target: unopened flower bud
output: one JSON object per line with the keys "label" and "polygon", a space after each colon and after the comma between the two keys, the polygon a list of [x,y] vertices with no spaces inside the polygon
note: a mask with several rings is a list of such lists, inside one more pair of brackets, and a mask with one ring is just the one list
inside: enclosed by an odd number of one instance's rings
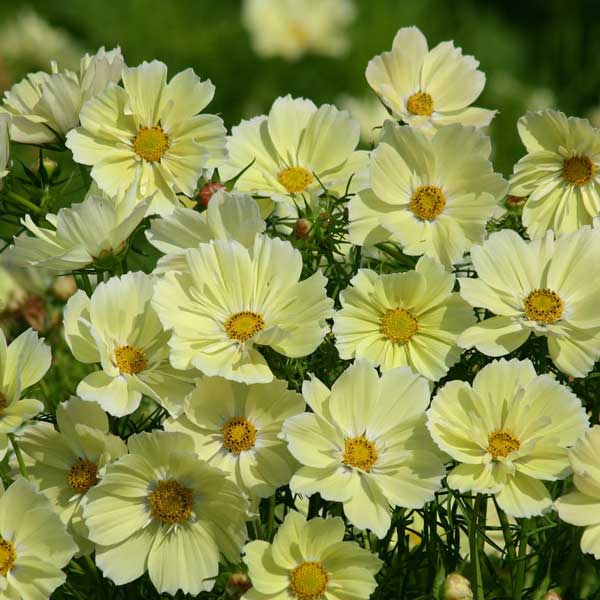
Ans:
{"label": "unopened flower bud", "polygon": [[473,600],[473,595],[469,580],[459,573],[451,573],[446,578],[444,582],[443,592],[443,600]]}
{"label": "unopened flower bud", "polygon": [[516,208],[520,207],[526,203],[527,197],[524,196],[508,195],[505,200],[506,206],[512,208]]}
{"label": "unopened flower bud", "polygon": [[307,219],[301,218],[297,220],[294,230],[294,234],[297,239],[305,239],[308,235],[311,225]]}
{"label": "unopened flower bud", "polygon": [[53,178],[52,177],[57,170],[59,165],[56,161],[50,158],[45,157],[42,161],[45,170],[47,174],[48,178]]}
{"label": "unopened flower bud", "polygon": [[229,579],[226,587],[227,597],[238,600],[237,599],[241,598],[244,593],[249,590],[252,586],[250,581],[246,574],[242,573],[233,573]]}
{"label": "unopened flower bud", "polygon": [[550,590],[552,591],[549,591],[544,595],[543,600],[562,600],[562,597],[555,591]]}
{"label": "unopened flower bud", "polygon": [[202,188],[199,194],[202,203],[204,207],[208,206],[209,201],[215,192],[226,189],[226,186],[220,183],[216,182],[207,182]]}

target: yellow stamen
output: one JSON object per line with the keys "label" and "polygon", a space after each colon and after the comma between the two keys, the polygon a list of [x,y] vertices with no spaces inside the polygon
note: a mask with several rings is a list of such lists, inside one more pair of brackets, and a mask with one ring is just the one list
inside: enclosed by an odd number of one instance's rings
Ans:
{"label": "yellow stamen", "polygon": [[303,167],[289,167],[279,172],[277,178],[280,184],[290,193],[295,193],[304,192],[314,180],[312,173]]}
{"label": "yellow stamen", "polygon": [[388,310],[382,317],[381,328],[383,335],[392,342],[403,345],[407,343],[418,331],[418,324],[417,319],[407,310],[400,308]]}
{"label": "yellow stamen", "polygon": [[444,194],[441,189],[435,186],[425,185],[427,186],[419,186],[412,195],[409,205],[409,209],[420,219],[432,221],[443,212],[446,204],[446,199]]}
{"label": "yellow stamen", "polygon": [[292,571],[290,578],[290,592],[299,600],[316,600],[320,598],[325,591],[329,578],[327,573],[323,567],[319,562],[303,562]]}
{"label": "yellow stamen", "polygon": [[79,459],[70,469],[67,477],[70,487],[78,493],[83,494],[98,482],[97,475],[97,465],[89,460],[83,459]]}
{"label": "yellow stamen", "polygon": [[343,458],[344,464],[369,472],[377,460],[378,454],[375,445],[363,435],[357,437],[345,439],[345,448]]}
{"label": "yellow stamen", "polygon": [[237,454],[251,449],[255,445],[256,439],[256,427],[244,417],[233,417],[227,421],[222,430],[223,444],[230,452]]}
{"label": "yellow stamen", "polygon": [[407,101],[407,110],[412,114],[422,116],[431,116],[433,112],[434,108],[433,98],[427,92],[417,92],[409,97]]}
{"label": "yellow stamen", "polygon": [[518,438],[514,436],[511,432],[503,430],[499,430],[489,434],[487,450],[491,455],[493,459],[497,459],[500,457],[508,457],[513,452],[519,450],[520,446],[520,442]]}
{"label": "yellow stamen", "polygon": [[155,162],[160,160],[169,148],[169,137],[160,126],[153,126],[151,127],[141,127],[132,142],[134,151],[138,156],[147,161]]}
{"label": "yellow stamen", "polygon": [[173,524],[185,522],[190,517],[193,506],[193,494],[191,490],[181,485],[176,480],[160,480],[153,492],[149,494],[149,501],[152,515],[164,523]]}
{"label": "yellow stamen", "polygon": [[13,543],[0,537],[0,575],[6,577],[8,573],[13,566],[15,562],[16,558],[16,551]]}
{"label": "yellow stamen", "polygon": [[115,359],[117,366],[121,372],[132,375],[143,371],[148,368],[148,362],[145,353],[141,350],[129,345],[125,345],[116,348],[114,351]]}
{"label": "yellow stamen", "polygon": [[591,161],[589,157],[585,155],[573,156],[564,160],[562,171],[563,177],[569,184],[580,186],[588,184],[594,176],[596,168],[595,164]]}
{"label": "yellow stamen", "polygon": [[260,314],[249,311],[243,311],[233,315],[227,319],[224,325],[225,330],[229,338],[242,342],[248,341],[258,333],[264,330],[265,324],[264,320]]}
{"label": "yellow stamen", "polygon": [[545,288],[533,290],[524,300],[524,310],[527,320],[541,322],[547,324],[554,323],[560,319],[564,310],[564,302],[554,291]]}

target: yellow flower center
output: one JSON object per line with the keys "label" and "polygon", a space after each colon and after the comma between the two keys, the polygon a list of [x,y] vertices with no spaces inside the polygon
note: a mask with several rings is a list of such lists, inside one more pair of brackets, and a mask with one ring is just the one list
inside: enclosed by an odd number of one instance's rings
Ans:
{"label": "yellow flower center", "polygon": [[164,523],[172,524],[181,523],[185,521],[190,517],[193,506],[193,495],[191,490],[181,485],[176,480],[160,480],[153,492],[149,494],[149,501],[152,515],[160,520]]}
{"label": "yellow flower center", "polygon": [[564,301],[553,291],[545,288],[533,290],[525,299],[524,304],[525,314],[528,320],[550,324],[559,320],[563,314],[564,306]]}
{"label": "yellow flower center", "polygon": [[159,161],[163,156],[169,147],[169,137],[160,126],[153,126],[151,127],[141,127],[133,140],[133,150],[142,159],[152,162]]}
{"label": "yellow flower center", "polygon": [[242,342],[248,341],[258,333],[264,330],[265,324],[264,320],[261,315],[250,311],[243,311],[233,315],[227,319],[224,325],[225,330],[229,338]]}
{"label": "yellow flower center", "polygon": [[116,364],[120,371],[131,375],[139,373],[148,368],[148,362],[145,353],[141,350],[129,345],[125,345],[116,348],[114,352]]}
{"label": "yellow flower center", "polygon": [[510,431],[500,430],[489,434],[487,450],[491,455],[493,459],[497,459],[500,457],[507,457],[513,452],[519,450],[520,446],[520,441]]}
{"label": "yellow flower center", "polygon": [[564,160],[562,170],[563,178],[570,184],[579,186],[587,184],[591,181],[595,173],[596,167],[589,157],[585,155],[573,156]]}
{"label": "yellow flower center", "polygon": [[378,454],[375,445],[363,435],[357,437],[345,439],[345,447],[343,457],[344,464],[369,472],[377,460]]}
{"label": "yellow flower center", "polygon": [[84,459],[80,459],[70,468],[67,478],[70,487],[79,494],[83,494],[98,482],[97,473],[97,465],[89,460]]}
{"label": "yellow flower center", "polygon": [[244,417],[233,417],[227,421],[222,430],[223,444],[230,452],[237,454],[251,449],[255,445],[256,439],[256,427]]}
{"label": "yellow flower center", "polygon": [[295,597],[299,600],[316,600],[321,597],[325,590],[329,579],[327,572],[319,562],[303,562],[292,571],[290,578],[290,590]]}
{"label": "yellow flower center", "polygon": [[311,172],[302,167],[289,167],[279,172],[277,178],[280,184],[290,193],[295,193],[304,192],[313,181],[314,178]]}
{"label": "yellow flower center", "polygon": [[0,575],[6,577],[9,571],[12,567],[16,559],[16,551],[14,545],[10,541],[0,538]]}
{"label": "yellow flower center", "polygon": [[381,329],[384,336],[393,343],[397,343],[402,345],[407,343],[418,331],[418,324],[417,319],[407,310],[400,308],[388,310],[382,317],[381,325]]}
{"label": "yellow flower center", "polygon": [[446,204],[446,199],[444,194],[441,189],[435,186],[428,186],[419,186],[413,194],[409,204],[409,209],[419,218],[425,220],[433,220],[442,213]]}
{"label": "yellow flower center", "polygon": [[433,112],[434,108],[433,98],[427,92],[417,92],[409,97],[407,101],[407,110],[412,114],[422,116],[431,116]]}

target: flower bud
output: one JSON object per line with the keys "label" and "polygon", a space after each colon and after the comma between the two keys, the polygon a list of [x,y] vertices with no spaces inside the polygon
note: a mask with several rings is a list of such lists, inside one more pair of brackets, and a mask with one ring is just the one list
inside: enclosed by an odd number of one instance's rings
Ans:
{"label": "flower bud", "polygon": [[297,220],[294,230],[294,234],[297,239],[305,239],[308,235],[311,225],[307,219],[301,218]]}
{"label": "flower bud", "polygon": [[77,286],[73,277],[69,275],[64,275],[56,278],[52,284],[51,291],[59,300],[66,301],[77,291]]}
{"label": "flower bud", "polygon": [[527,197],[523,196],[507,195],[505,202],[506,206],[510,208],[518,208],[525,204]]}
{"label": "flower bud", "polygon": [[473,595],[469,580],[459,573],[451,573],[445,578],[443,589],[443,600],[473,600]]}
{"label": "flower bud", "polygon": [[544,595],[543,600],[562,600],[562,598],[556,591],[550,590],[552,591],[549,591]]}
{"label": "flower bud", "polygon": [[226,186],[220,183],[211,181],[205,184],[200,191],[199,195],[202,203],[204,207],[207,207],[211,197],[213,196],[213,194],[219,190],[226,189]]}
{"label": "flower bud", "polygon": [[56,161],[48,157],[44,157],[42,161],[45,170],[49,179],[55,174],[59,166]]}
{"label": "flower bud", "polygon": [[227,583],[226,589],[227,597],[236,600],[242,597],[245,592],[249,590],[252,586],[250,581],[246,574],[242,573],[233,573]]}

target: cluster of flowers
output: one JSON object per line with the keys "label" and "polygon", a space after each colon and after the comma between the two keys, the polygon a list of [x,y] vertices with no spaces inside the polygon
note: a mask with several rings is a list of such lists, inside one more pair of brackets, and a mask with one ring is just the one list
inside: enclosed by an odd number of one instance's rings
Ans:
{"label": "cluster of flowers", "polygon": [[[34,419],[45,407],[23,395],[50,369],[50,349],[30,329],[8,345],[0,333],[0,447],[9,454],[15,480],[0,497],[0,589],[7,598],[44,599],[66,579],[62,570],[73,555],[92,555],[102,574],[120,586],[147,573],[158,592],[196,594],[213,588],[222,561],[246,564],[251,585],[244,599],[361,600],[373,593],[381,559],[345,537],[346,525],[389,539],[393,508],[421,509],[444,486],[461,493],[494,494],[499,508],[509,517],[529,517],[556,509],[563,520],[586,527],[581,548],[600,558],[600,427],[591,427],[581,400],[552,374],[536,372],[530,359],[490,360],[471,381],[443,379],[466,351],[499,358],[520,349],[532,335],[547,339],[547,353],[558,371],[572,378],[585,377],[600,357],[600,280],[590,276],[600,262],[600,230],[593,221],[600,212],[600,133],[586,121],[550,111],[527,114],[518,124],[526,151],[509,183],[492,169],[490,141],[482,131],[495,112],[472,107],[486,81],[475,60],[447,41],[430,50],[422,33],[413,27],[399,30],[391,49],[369,62],[366,79],[390,112],[377,146],[370,152],[357,150],[360,125],[343,110],[288,96],[277,98],[268,114],[243,121],[228,134],[220,117],[202,112],[213,98],[214,86],[188,69],[167,80],[167,66],[157,61],[127,68],[118,49],[82,58],[80,72],[33,73],[6,93],[0,117],[2,174],[7,175],[8,141],[67,149],[92,182],[84,200],[51,214],[34,204],[8,252],[20,265],[76,275],[82,289],[69,299],[64,314],[65,338],[75,360],[97,366],[57,408],[54,423]],[[246,542],[257,517],[257,501],[271,497],[284,485],[294,494],[339,504],[345,516],[308,518],[294,509],[269,522],[264,538]],[[300,394],[274,375],[273,361],[311,356],[327,337],[336,346],[341,374],[330,386],[308,373]],[[349,224],[335,256],[320,256],[312,273],[293,242],[333,216],[320,211],[325,198],[337,201]],[[164,408],[162,427],[121,439],[110,426],[140,410],[143,396]],[[162,255],[151,274],[127,271],[129,240],[144,222],[146,241]],[[488,235],[485,224],[502,214],[505,195],[523,202],[525,238],[509,228]],[[325,273],[340,264],[354,270],[345,289],[329,290]],[[574,472],[576,491],[554,501],[544,482],[564,479]],[[407,260],[404,272],[386,272],[387,255]],[[98,264],[111,265],[112,273],[101,270],[94,287],[87,274]]]}

